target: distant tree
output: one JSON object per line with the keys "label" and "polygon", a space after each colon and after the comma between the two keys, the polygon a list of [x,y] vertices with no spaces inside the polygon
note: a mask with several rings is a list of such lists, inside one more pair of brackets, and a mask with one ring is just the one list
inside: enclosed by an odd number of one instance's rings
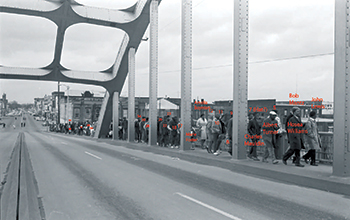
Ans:
{"label": "distant tree", "polygon": [[13,102],[9,102],[8,105],[9,108],[14,110],[15,109],[21,108],[21,105],[16,102],[18,101],[11,101]]}
{"label": "distant tree", "polygon": [[32,104],[20,104],[16,101],[13,101],[8,103],[8,107],[13,110],[21,108],[27,110],[31,109],[31,107],[32,109],[34,105]]}
{"label": "distant tree", "polygon": [[22,104],[21,107],[22,108],[26,110],[28,110],[32,108],[33,108],[34,104]]}

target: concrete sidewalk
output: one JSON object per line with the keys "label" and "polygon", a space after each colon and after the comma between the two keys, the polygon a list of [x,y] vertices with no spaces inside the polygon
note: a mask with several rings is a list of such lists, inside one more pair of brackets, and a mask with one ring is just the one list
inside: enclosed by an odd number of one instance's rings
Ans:
{"label": "concrete sidewalk", "polygon": [[219,167],[240,173],[250,175],[255,177],[267,179],[284,183],[302,186],[339,194],[350,197],[350,177],[345,178],[332,176],[332,166],[329,165],[319,164],[319,166],[310,166],[309,164],[301,163],[306,166],[302,168],[293,165],[291,159],[286,167],[280,160],[278,164],[266,163],[259,161],[254,161],[250,159],[237,160],[233,159],[229,153],[223,152],[217,156],[207,153],[207,151],[197,147],[195,150],[184,151],[156,146],[149,146],[145,144],[137,143],[128,143],[125,141],[115,141],[108,139],[99,139],[98,141],[129,148],[173,157],[176,157],[183,160],[200,164]]}

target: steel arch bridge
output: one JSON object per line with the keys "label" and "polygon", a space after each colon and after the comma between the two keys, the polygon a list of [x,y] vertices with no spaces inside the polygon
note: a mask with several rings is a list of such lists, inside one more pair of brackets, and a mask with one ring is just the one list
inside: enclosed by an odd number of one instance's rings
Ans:
{"label": "steel arch bridge", "polygon": [[[113,114],[114,128],[117,123],[117,105],[120,92],[124,84],[127,75],[129,75],[129,109],[134,109],[135,54],[147,27],[150,23],[150,145],[155,144],[156,140],[157,86],[157,76],[158,6],[162,0],[140,0],[130,8],[119,10],[102,9],[89,7],[80,4],[73,0],[44,0],[35,2],[14,0],[0,0],[0,12],[40,17],[50,20],[56,24],[57,28],[54,57],[53,61],[46,67],[38,68],[23,68],[0,66],[0,78],[15,79],[57,81],[98,85],[104,87],[107,91],[101,111],[97,132],[100,136],[108,126]],[[334,153],[333,174],[337,176],[350,176],[350,76],[349,72],[350,66],[350,21],[349,0],[335,0],[335,49],[334,92]],[[95,72],[91,71],[76,71],[65,68],[61,63],[61,56],[66,28],[79,23],[85,23],[118,28],[126,32],[114,63],[109,69]],[[245,132],[245,121],[247,113],[248,48],[249,14],[248,6],[249,0],[235,0],[234,15],[234,63],[233,108],[234,112],[233,135],[233,157],[240,160],[245,158],[244,136]],[[184,131],[190,131],[191,94],[192,28],[192,0],[182,0],[182,51],[181,94],[182,98],[181,105],[181,115]],[[184,140],[184,132],[181,132],[181,149],[188,149]],[[133,134],[132,126],[128,126],[129,142]],[[134,114],[129,114],[129,122],[134,121]],[[116,128],[113,135],[116,136]]]}
{"label": "steel arch bridge", "polygon": [[[54,52],[54,58],[50,64],[41,68],[25,68],[2,66],[0,64],[0,78],[11,79],[54,81],[95,85],[104,87],[108,92],[105,98],[103,109],[100,119],[98,129],[99,136],[108,132],[108,126],[111,120],[112,114],[111,108],[113,95],[116,91],[120,94],[129,71],[129,55],[130,51],[136,52],[139,46],[143,36],[150,22],[150,10],[151,0],[140,0],[129,8],[118,10],[90,7],[80,4],[74,0],[53,0],[31,1],[1,0],[0,5],[0,12],[39,17],[50,20],[57,26]],[[98,71],[80,71],[68,69],[61,64],[61,60],[66,30],[71,26],[82,23],[91,24],[101,26],[116,28],[124,31],[125,33],[119,49],[116,54],[116,58],[113,65],[109,69]],[[161,2],[157,0],[157,5]]]}

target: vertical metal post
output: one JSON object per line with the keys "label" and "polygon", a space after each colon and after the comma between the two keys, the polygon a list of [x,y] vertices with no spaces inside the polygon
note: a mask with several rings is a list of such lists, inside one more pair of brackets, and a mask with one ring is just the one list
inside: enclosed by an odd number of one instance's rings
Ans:
{"label": "vertical metal post", "polygon": [[[181,131],[181,137],[180,150],[189,150],[191,147],[191,142],[186,141],[186,134],[191,132],[191,102],[192,94],[191,90],[192,82],[192,0],[182,0],[182,36],[181,73],[181,122],[182,126]],[[187,137],[189,139],[191,137]]]}
{"label": "vertical metal post", "polygon": [[158,85],[157,87],[158,73],[158,4],[159,4],[158,0],[152,0],[150,6],[150,62],[149,85],[149,126],[150,124],[149,133],[149,145],[156,145],[157,141],[157,93]]}
{"label": "vertical metal post", "polygon": [[350,124],[350,86],[349,88],[350,80],[349,70],[350,64],[349,65],[350,57],[350,25],[349,20],[350,18],[349,13],[350,1],[336,0],[335,3],[335,36],[334,79],[334,139],[333,166],[333,175],[337,176],[348,177],[350,176],[350,148],[349,144]]}
{"label": "vertical metal post", "polygon": [[114,92],[113,95],[113,99],[112,103],[113,109],[112,115],[113,125],[112,123],[113,129],[113,134],[112,136],[113,140],[117,140],[119,136],[119,92]]}
{"label": "vertical metal post", "polygon": [[129,50],[128,67],[129,65],[128,72],[129,72],[128,77],[129,75],[128,82],[129,83],[128,90],[128,142],[134,142],[135,138],[135,129],[134,125],[135,115],[135,48],[130,48]]}
{"label": "vertical metal post", "polygon": [[233,123],[232,146],[232,152],[233,158],[238,159],[246,159],[246,150],[244,144],[244,135],[246,132],[247,105],[248,77],[248,31],[249,19],[248,21],[249,13],[248,7],[250,2],[247,0],[235,0],[234,3],[234,60],[233,103]]}
{"label": "vertical metal post", "polygon": [[67,122],[69,125],[69,119],[71,119],[70,115],[70,111],[68,110],[70,110],[69,97],[69,91],[70,87],[68,85],[67,88]]}
{"label": "vertical metal post", "polygon": [[56,105],[57,103],[57,111],[58,109],[57,116],[57,124],[59,127],[60,123],[60,95],[59,97],[60,91],[60,81],[58,81],[58,90],[57,101]]}

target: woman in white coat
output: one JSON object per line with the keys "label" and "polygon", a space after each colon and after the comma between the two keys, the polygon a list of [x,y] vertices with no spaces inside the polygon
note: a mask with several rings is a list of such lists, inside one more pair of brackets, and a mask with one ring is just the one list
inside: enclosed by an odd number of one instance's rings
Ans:
{"label": "woman in white coat", "polygon": [[204,142],[206,141],[207,137],[207,132],[206,127],[208,122],[206,118],[205,120],[204,114],[201,114],[200,118],[197,121],[196,126],[200,128],[201,132],[201,134],[199,138],[200,143],[202,148],[203,148]]}

